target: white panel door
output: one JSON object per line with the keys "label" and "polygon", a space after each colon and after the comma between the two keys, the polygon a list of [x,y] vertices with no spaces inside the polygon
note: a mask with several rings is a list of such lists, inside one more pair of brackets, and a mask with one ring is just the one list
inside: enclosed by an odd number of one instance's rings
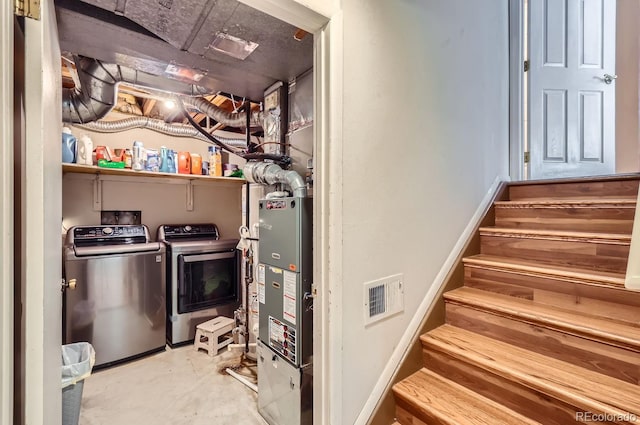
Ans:
{"label": "white panel door", "polygon": [[616,0],[529,0],[529,147],[531,159],[528,176],[533,179],[613,174],[615,170],[615,77],[615,20]]}

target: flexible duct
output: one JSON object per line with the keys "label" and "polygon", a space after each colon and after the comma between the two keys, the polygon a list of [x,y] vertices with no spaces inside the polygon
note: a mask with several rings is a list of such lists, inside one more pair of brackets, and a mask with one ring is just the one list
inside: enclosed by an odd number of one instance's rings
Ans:
{"label": "flexible duct", "polygon": [[198,93],[195,86],[182,83],[114,64],[107,63],[87,57],[75,57],[75,62],[81,86],[68,89],[63,89],[62,114],[64,122],[77,123],[86,123],[98,120],[106,115],[115,106],[117,99],[117,86],[121,81],[130,84],[170,92],[190,95]]}
{"label": "flexible duct", "polygon": [[[189,97],[200,93],[196,86],[183,83],[139,71],[119,65],[107,63],[87,57],[75,57],[75,62],[81,86],[63,90],[62,115],[64,122],[83,124],[99,120],[109,113],[116,103],[117,99],[117,85],[121,82],[176,94],[183,95],[183,101],[197,108],[220,123],[232,127],[246,127],[246,112],[236,113],[225,111],[214,104],[201,97]],[[262,126],[262,112],[255,112],[251,113],[251,125]]]}
{"label": "flexible duct", "polygon": [[306,185],[303,178],[296,172],[292,170],[284,170],[279,166],[273,163],[261,162],[247,162],[244,167],[243,173],[249,182],[267,185],[279,183],[287,185],[292,191],[294,197],[299,197],[303,198],[307,196],[307,192]]}
{"label": "flexible duct", "polygon": [[[193,127],[179,124],[173,124],[167,123],[161,120],[152,119],[147,117],[134,117],[116,121],[108,121],[92,122],[84,124],[79,124],[78,127],[102,133],[111,133],[124,131],[137,128],[144,128],[172,136],[181,137],[189,137],[196,138],[211,144],[211,141]],[[246,148],[246,138],[239,139],[229,138],[215,135],[213,136],[226,144],[233,147]]]}
{"label": "flexible duct", "polygon": [[291,158],[286,155],[277,155],[261,153],[244,153],[234,152],[232,148],[228,145],[209,133],[197,123],[193,119],[193,118],[186,110],[183,103],[180,98],[176,98],[179,106],[184,116],[197,131],[212,143],[231,153],[235,154],[246,160],[254,160],[259,161],[268,160],[275,161],[287,169],[291,163]]}
{"label": "flexible duct", "polygon": [[[201,97],[186,97],[186,96],[181,99],[185,103],[195,107],[218,122],[222,123],[228,126],[241,128],[246,126],[246,112],[238,112],[240,113],[229,112],[221,109],[212,103]],[[263,119],[263,112],[259,111],[253,111],[251,114],[251,125],[262,127]]]}

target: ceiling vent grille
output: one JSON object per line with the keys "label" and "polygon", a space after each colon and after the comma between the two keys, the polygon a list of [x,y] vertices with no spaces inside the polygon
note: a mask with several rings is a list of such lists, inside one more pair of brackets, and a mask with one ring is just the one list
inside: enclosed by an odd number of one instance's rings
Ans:
{"label": "ceiling vent grille", "polygon": [[210,45],[210,47],[217,51],[241,60],[245,60],[260,44],[249,41],[224,33],[218,32]]}
{"label": "ceiling vent grille", "polygon": [[364,300],[365,326],[366,326],[403,311],[404,305],[403,274],[398,274],[391,276],[365,283],[364,288]]}

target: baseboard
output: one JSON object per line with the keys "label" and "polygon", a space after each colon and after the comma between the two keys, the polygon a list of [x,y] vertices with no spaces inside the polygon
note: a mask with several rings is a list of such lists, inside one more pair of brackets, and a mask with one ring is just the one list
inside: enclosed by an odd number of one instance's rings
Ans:
{"label": "baseboard", "polygon": [[387,363],[363,408],[354,424],[361,425],[370,423],[384,398],[391,390],[395,377],[406,358],[412,345],[418,338],[427,318],[437,302],[438,296],[450,273],[460,259],[466,247],[475,234],[481,222],[492,205],[503,183],[509,180],[509,177],[497,176],[480,203],[478,207],[435,278],[433,283],[418,308]]}

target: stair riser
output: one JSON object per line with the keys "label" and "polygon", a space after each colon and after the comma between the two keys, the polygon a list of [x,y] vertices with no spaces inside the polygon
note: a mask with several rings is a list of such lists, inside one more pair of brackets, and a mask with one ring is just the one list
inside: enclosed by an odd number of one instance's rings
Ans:
{"label": "stair riser", "polygon": [[507,271],[465,266],[465,286],[472,287],[488,291],[541,302],[584,314],[589,316],[604,317],[629,323],[638,323],[638,313],[640,306],[640,292],[632,292],[619,288],[586,284],[558,278],[523,274]]}
{"label": "stair riser", "polygon": [[[508,411],[522,423],[517,413],[545,425],[576,424],[578,414],[636,411],[640,390],[640,294],[623,289],[622,277],[626,272],[629,250],[629,236],[632,231],[640,178],[640,174],[596,179],[579,178],[570,180],[510,184],[505,195],[511,202],[497,202],[486,221],[494,220],[495,227],[480,228],[481,256],[468,260],[464,267],[464,287],[445,293],[445,324],[421,336],[424,368],[394,386],[397,421],[403,425],[496,424],[496,414],[474,416],[495,402],[500,404],[498,411]],[[466,388],[492,401],[469,395]]]}
{"label": "stair riser", "polygon": [[549,230],[563,230],[630,234],[632,230],[635,208],[507,208],[496,206],[495,212],[496,216],[495,227]]}
{"label": "stair riser", "polygon": [[446,306],[446,323],[532,351],[623,380],[636,385],[640,383],[640,354],[623,347],[616,346],[568,334],[564,332],[498,315],[448,302]]}
{"label": "stair riser", "polygon": [[481,240],[481,254],[517,258],[565,266],[575,266],[595,270],[611,271],[618,273],[626,272],[629,249],[629,244],[618,245],[601,242],[596,242],[561,240],[536,239],[525,237],[510,237],[482,235]]}
{"label": "stair riser", "polygon": [[403,425],[451,425],[451,422],[445,422],[432,415],[427,411],[416,411],[411,405],[401,398],[397,396],[395,397],[396,403],[396,418],[399,423]]}
{"label": "stair riser", "polygon": [[550,397],[519,383],[515,380],[510,380],[465,362],[427,346],[423,351],[423,355],[425,367],[445,376],[449,379],[507,407],[529,418],[546,425],[563,425],[574,423],[576,412],[583,410],[562,401]]}
{"label": "stair riser", "polygon": [[556,198],[586,198],[590,197],[607,198],[614,198],[637,197],[639,180],[625,180],[586,182],[559,183],[518,185],[509,186],[509,200],[523,200]]}

